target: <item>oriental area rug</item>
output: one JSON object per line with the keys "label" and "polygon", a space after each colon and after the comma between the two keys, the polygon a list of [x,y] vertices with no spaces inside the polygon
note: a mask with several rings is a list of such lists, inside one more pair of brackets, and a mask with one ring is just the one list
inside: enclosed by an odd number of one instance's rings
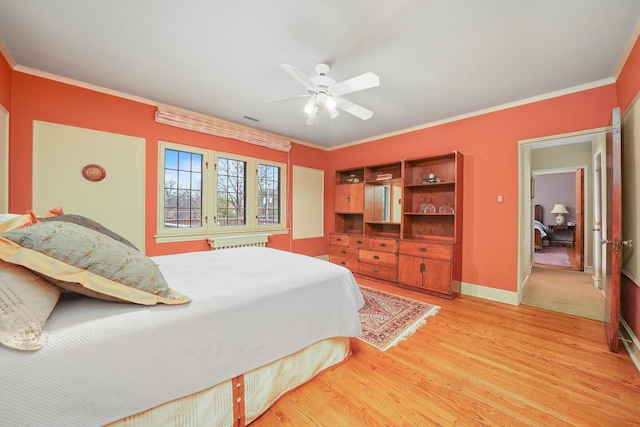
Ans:
{"label": "oriental area rug", "polygon": [[383,351],[398,344],[412,334],[421,326],[426,323],[426,318],[436,314],[440,307],[367,287],[359,286],[365,301],[364,305],[359,311],[363,331],[363,335],[359,339]]}

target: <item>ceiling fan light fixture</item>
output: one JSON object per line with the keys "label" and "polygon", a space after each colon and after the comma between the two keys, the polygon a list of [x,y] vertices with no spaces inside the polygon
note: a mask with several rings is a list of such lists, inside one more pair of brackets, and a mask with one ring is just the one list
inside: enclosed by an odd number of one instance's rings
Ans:
{"label": "ceiling fan light fixture", "polygon": [[315,99],[313,97],[309,99],[305,105],[304,110],[305,113],[309,116],[311,116],[317,108],[315,101]]}
{"label": "ceiling fan light fixture", "polygon": [[332,96],[328,96],[325,102],[325,105],[327,109],[331,110],[335,110],[337,105],[337,103],[334,97]]}
{"label": "ceiling fan light fixture", "polygon": [[320,92],[315,95],[315,101],[317,105],[323,106],[325,105],[328,98],[327,94],[323,92]]}
{"label": "ceiling fan light fixture", "polygon": [[318,122],[320,117],[319,110],[322,109],[327,111],[332,119],[339,115],[338,109],[342,110],[363,120],[368,120],[373,116],[373,112],[344,98],[343,95],[379,86],[381,80],[371,71],[337,83],[331,78],[326,75],[330,68],[327,64],[319,64],[316,68],[317,75],[310,78],[293,66],[281,63],[280,67],[305,87],[308,95],[303,95],[280,99],[285,100],[303,97],[309,97],[304,109],[308,119],[306,124],[314,124]]}

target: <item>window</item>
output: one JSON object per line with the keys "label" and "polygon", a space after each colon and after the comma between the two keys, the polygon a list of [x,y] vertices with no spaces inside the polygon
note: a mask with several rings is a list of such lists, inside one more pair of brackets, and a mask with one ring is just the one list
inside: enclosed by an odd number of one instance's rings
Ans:
{"label": "window", "polygon": [[192,240],[210,235],[263,230],[285,230],[285,225],[284,164],[275,162],[184,146],[161,141],[159,156],[161,192],[158,202],[158,241]]}
{"label": "window", "polygon": [[217,213],[216,220],[218,226],[226,227],[243,226],[247,224],[246,211],[246,162],[238,160],[219,157],[217,161]]}
{"label": "window", "polygon": [[195,227],[202,227],[202,154],[166,149],[164,159],[164,227],[168,228]]}
{"label": "window", "polygon": [[281,167],[263,164],[258,164],[258,225],[273,224],[280,224],[281,217],[280,202],[280,188],[281,176],[280,178]]}

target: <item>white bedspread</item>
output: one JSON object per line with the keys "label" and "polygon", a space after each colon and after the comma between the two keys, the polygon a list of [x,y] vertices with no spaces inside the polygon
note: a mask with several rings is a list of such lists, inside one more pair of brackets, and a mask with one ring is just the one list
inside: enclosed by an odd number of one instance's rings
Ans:
{"label": "white bedspread", "polygon": [[143,306],[104,302],[73,294],[66,294],[48,321],[50,336],[46,345],[39,351],[28,353],[0,347],[0,425],[5,426],[99,426],[210,386],[280,358],[322,339],[335,336],[360,336],[361,326],[357,310],[363,305],[362,296],[352,275],[347,269],[318,259],[267,248],[238,248],[224,250],[154,257],[172,288],[191,297],[194,301],[187,305],[167,306]]}

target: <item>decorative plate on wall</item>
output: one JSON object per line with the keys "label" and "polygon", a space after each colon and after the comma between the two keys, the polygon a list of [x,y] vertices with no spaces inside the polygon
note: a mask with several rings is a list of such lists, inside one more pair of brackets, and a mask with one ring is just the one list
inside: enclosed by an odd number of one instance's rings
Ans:
{"label": "decorative plate on wall", "polygon": [[98,165],[94,164],[86,165],[82,170],[82,176],[89,181],[93,182],[97,182],[103,180],[106,175],[105,169]]}

